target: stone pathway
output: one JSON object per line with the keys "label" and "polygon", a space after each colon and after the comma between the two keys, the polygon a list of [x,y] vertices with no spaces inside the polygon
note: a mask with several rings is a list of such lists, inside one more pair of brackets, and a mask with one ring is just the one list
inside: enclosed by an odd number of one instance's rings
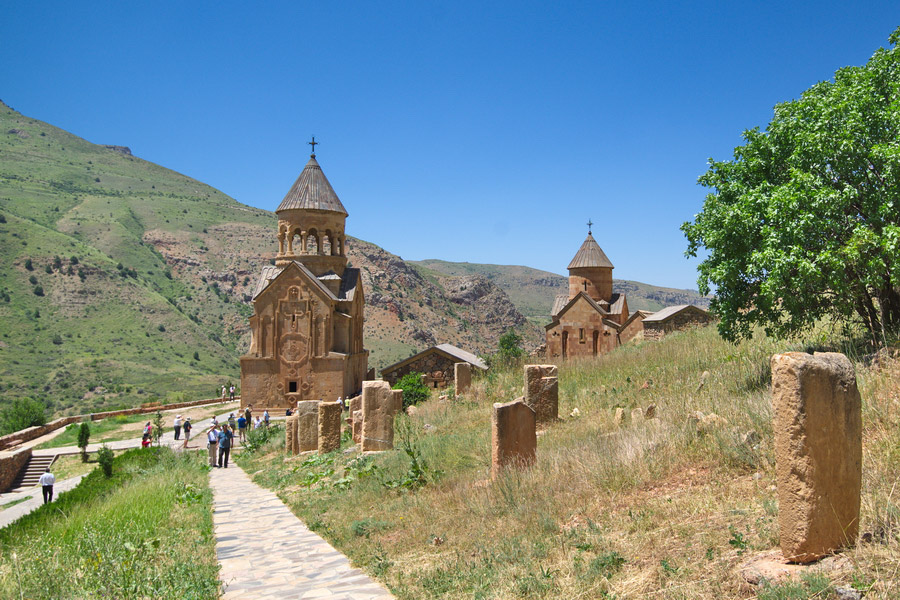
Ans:
{"label": "stone pathway", "polygon": [[[13,501],[23,498],[29,498],[29,499],[4,510],[0,511],[0,528],[3,528],[42,505],[43,503],[42,486],[36,486],[27,491],[7,494],[3,494],[0,498],[0,503],[4,504]],[[80,482],[84,475],[80,475],[54,484],[54,502],[60,493],[72,489]]]}
{"label": "stone pathway", "polygon": [[332,600],[386,600],[394,597],[383,587],[359,570],[351,566],[347,558],[319,536],[308,529],[274,493],[255,484],[238,465],[231,464],[228,469],[212,469],[210,482],[214,495],[214,521],[218,558],[221,565],[220,578],[224,585],[223,599],[275,600],[325,598]]}

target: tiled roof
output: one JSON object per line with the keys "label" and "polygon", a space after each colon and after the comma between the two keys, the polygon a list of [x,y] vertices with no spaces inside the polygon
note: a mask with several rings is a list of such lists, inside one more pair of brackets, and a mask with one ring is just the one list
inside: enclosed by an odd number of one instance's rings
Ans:
{"label": "tiled roof", "polygon": [[566,294],[556,295],[551,311],[551,317],[555,317],[566,305],[568,302],[568,295]]}
{"label": "tiled roof", "polygon": [[487,366],[480,358],[473,354],[447,343],[436,346],[439,349],[463,361],[471,364],[485,370],[488,368]]}
{"label": "tiled roof", "polygon": [[[254,292],[253,299],[256,299],[287,267],[278,267],[267,265],[263,269]],[[338,299],[306,266],[297,261],[292,261],[292,264],[297,266],[308,278],[317,287],[326,295],[334,300]]]}
{"label": "tiled roof", "polygon": [[339,212],[346,216],[348,214],[317,162],[313,154],[299,176],[275,212],[293,209],[312,209]]}
{"label": "tiled roof", "polygon": [[345,268],[339,293],[339,299],[343,301],[352,301],[354,298],[360,280],[358,268]]}
{"label": "tiled roof", "polygon": [[677,305],[663,308],[649,316],[645,317],[644,322],[659,322],[664,321],[682,311],[688,309],[694,309],[707,315],[707,311],[692,305]]}
{"label": "tiled roof", "polygon": [[625,295],[618,293],[613,293],[611,298],[612,302],[607,310],[611,314],[620,314],[623,312],[625,301]]}
{"label": "tiled roof", "polygon": [[612,264],[590,233],[589,234],[567,268],[570,269],[596,267],[614,268]]}

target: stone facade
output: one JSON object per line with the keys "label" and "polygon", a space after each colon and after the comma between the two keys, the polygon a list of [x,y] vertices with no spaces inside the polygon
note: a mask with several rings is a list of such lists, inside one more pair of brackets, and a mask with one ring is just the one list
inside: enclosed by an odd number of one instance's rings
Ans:
{"label": "stone facade", "polygon": [[778,518],[782,553],[791,562],[807,563],[854,544],[858,534],[862,475],[862,433],[861,400],[852,363],[840,353],[818,353],[814,355],[793,352],[774,356],[771,360],[777,493],[779,502]]}
{"label": "stone facade", "polygon": [[367,372],[368,353],[363,347],[364,296],[359,270],[347,267],[344,227],[347,214],[313,156],[276,211],[279,219],[277,232],[278,248],[275,265],[264,267],[254,294],[254,314],[250,317],[251,343],[249,353],[241,358],[242,406],[252,405],[257,409],[282,410],[300,401],[315,400],[333,401],[359,392]]}
{"label": "stone facade", "polygon": [[380,451],[393,449],[394,418],[402,406],[402,390],[392,390],[389,384],[384,381],[368,381],[363,384],[361,447],[361,451]]}
{"label": "stone facade", "polygon": [[537,424],[543,424],[555,422],[558,418],[558,369],[556,365],[524,365],[525,393],[524,402],[535,411]]}
{"label": "stone facade", "polygon": [[328,453],[340,448],[341,440],[341,427],[342,405],[336,402],[320,402],[318,408],[318,450],[320,454]]}
{"label": "stone facade", "polygon": [[454,382],[455,370],[455,364],[459,362],[466,362],[474,368],[481,370],[487,370],[487,365],[476,356],[449,344],[442,344],[427,349],[411,357],[382,369],[382,378],[393,386],[405,375],[412,372],[423,373],[423,382],[432,389],[441,389]]}
{"label": "stone facade", "polygon": [[508,467],[526,467],[534,464],[536,457],[536,412],[521,399],[507,403],[494,403],[492,414],[492,462],[491,475],[494,480]]}

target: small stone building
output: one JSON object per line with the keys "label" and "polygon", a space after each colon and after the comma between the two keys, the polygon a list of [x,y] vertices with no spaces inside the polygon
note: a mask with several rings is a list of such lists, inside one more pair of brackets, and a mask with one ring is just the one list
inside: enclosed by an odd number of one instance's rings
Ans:
{"label": "small stone building", "polygon": [[381,370],[382,378],[393,386],[405,375],[411,372],[418,372],[423,374],[425,384],[431,388],[445,388],[454,381],[454,364],[460,362],[467,362],[475,368],[482,370],[487,370],[487,365],[474,354],[445,343],[427,349],[404,360],[388,366]]}
{"label": "small stone building", "polygon": [[344,231],[347,212],[322,171],[313,154],[276,211],[278,249],[275,264],[263,268],[253,296],[254,314],[250,317],[251,345],[248,354],[241,358],[241,406],[252,404],[254,408],[284,409],[304,400],[334,400],[360,393],[367,370],[368,353],[363,346],[364,295],[359,269],[348,267]]}
{"label": "small stone building", "polygon": [[612,271],[614,267],[590,232],[568,267],[569,275],[569,294],[557,296],[551,311],[552,322],[545,327],[546,345],[546,356],[551,358],[586,357],[608,353],[617,346],[630,340],[641,332],[641,322],[647,313],[638,311],[630,315],[625,294],[614,293],[612,287]]}
{"label": "small stone building", "polygon": [[714,318],[706,311],[698,307],[690,305],[679,305],[665,308],[644,318],[643,323],[643,335],[645,340],[656,340],[673,331],[685,329],[692,326],[700,326],[709,324]]}

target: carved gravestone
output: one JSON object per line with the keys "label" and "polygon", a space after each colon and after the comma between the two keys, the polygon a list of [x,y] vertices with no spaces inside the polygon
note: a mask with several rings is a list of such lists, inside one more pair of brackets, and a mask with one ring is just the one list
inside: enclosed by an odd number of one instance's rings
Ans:
{"label": "carved gravestone", "polygon": [[363,381],[361,451],[378,451],[393,449],[394,418],[402,405],[402,401],[396,401],[402,397],[402,393],[398,396],[391,388],[389,383],[385,381]]}
{"label": "carved gravestone", "polygon": [[471,365],[466,362],[459,362],[454,364],[455,393],[458,395],[466,393],[471,385]]}
{"label": "carved gravestone", "polygon": [[297,404],[296,416],[297,414],[297,428],[298,452],[314,451],[318,449],[318,407],[321,402],[314,400],[308,401],[299,401]]}
{"label": "carved gravestone", "polygon": [[320,454],[331,452],[340,448],[341,440],[341,426],[342,404],[335,402],[320,402],[318,408],[318,450]]}
{"label": "carved gravestone", "polygon": [[361,443],[362,437],[362,433],[363,413],[361,409],[353,412],[352,431],[352,438],[354,443],[357,444]]}
{"label": "carved gravestone", "polygon": [[491,471],[492,479],[496,479],[506,467],[526,467],[534,464],[536,457],[536,412],[521,399],[507,403],[494,403],[492,414],[492,467]]}
{"label": "carved gravestone", "polygon": [[293,455],[297,455],[299,452],[298,425],[298,419],[297,415],[296,410],[289,419],[288,427],[291,429],[292,437],[292,443],[290,451]]}
{"label": "carved gravestone", "polygon": [[524,369],[525,381],[525,396],[524,401],[535,411],[537,423],[542,424],[556,421],[558,417],[558,370],[556,365],[525,365]]}
{"label": "carved gravestone", "polygon": [[285,427],[285,449],[288,454],[293,454],[295,434],[296,434],[295,419],[292,415],[286,418]]}
{"label": "carved gravestone", "polygon": [[779,503],[780,544],[784,557],[792,562],[807,563],[854,544],[859,530],[860,499],[862,475],[862,441],[861,400],[853,367],[847,357],[839,353],[818,353],[814,355],[798,352],[773,355],[771,359],[777,494]]}

